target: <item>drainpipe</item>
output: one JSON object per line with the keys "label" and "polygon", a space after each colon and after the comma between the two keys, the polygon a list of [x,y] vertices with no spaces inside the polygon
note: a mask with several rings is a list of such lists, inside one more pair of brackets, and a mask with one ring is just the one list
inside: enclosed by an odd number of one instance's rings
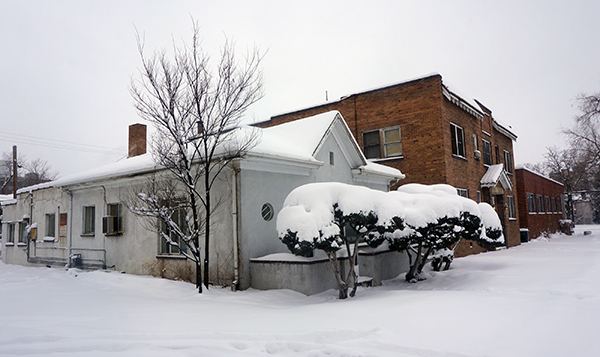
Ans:
{"label": "drainpipe", "polygon": [[69,195],[70,199],[69,198],[68,217],[68,262],[66,266],[71,267],[72,245],[72,227],[73,205],[73,192],[65,188],[65,192]]}
{"label": "drainpipe", "polygon": [[232,284],[232,290],[235,291],[237,290],[239,283],[239,268],[238,245],[239,241],[238,236],[238,186],[237,182],[238,178],[238,169],[233,165],[232,196],[232,222],[233,248],[234,270],[234,280]]}
{"label": "drainpipe", "polygon": [[[33,191],[31,191],[30,193],[29,191],[30,205],[29,224],[30,228],[33,223]],[[27,247],[26,249],[27,255],[27,262],[30,262],[30,249],[31,239],[30,235],[28,239],[26,236],[27,243]]]}

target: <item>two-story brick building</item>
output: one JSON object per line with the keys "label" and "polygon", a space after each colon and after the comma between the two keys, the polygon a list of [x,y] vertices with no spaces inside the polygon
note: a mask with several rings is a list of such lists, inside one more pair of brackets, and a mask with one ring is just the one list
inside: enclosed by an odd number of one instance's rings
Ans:
{"label": "two-story brick building", "polygon": [[554,180],[526,168],[519,168],[515,170],[516,176],[517,188],[519,193],[518,197],[519,215],[519,220],[521,228],[524,232],[527,239],[535,239],[545,232],[550,233],[554,233],[560,229],[559,221],[563,218],[563,203],[564,185]]}
{"label": "two-story brick building", "polygon": [[[339,100],[308,108],[274,116],[269,120],[255,125],[262,127],[267,127],[332,110],[340,111],[368,159],[402,170],[406,177],[402,184],[414,182],[425,184],[447,183],[457,188],[460,194],[471,199],[490,203],[495,207],[502,221],[509,247],[520,244],[513,161],[513,142],[517,138],[508,128],[498,123],[493,117],[491,111],[479,102],[459,95],[443,82],[441,75],[436,74],[343,97]],[[457,255],[462,256],[483,251],[485,249],[466,243],[457,250]]]}

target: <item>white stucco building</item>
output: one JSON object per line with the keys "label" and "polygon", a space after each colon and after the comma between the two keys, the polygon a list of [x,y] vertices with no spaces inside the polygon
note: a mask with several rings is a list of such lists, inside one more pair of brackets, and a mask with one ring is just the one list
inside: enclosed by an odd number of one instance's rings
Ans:
{"label": "white stucco building", "polygon": [[[19,190],[17,199],[5,201],[3,207],[2,261],[11,264],[61,266],[68,264],[89,268],[108,268],[135,274],[151,274],[185,278],[191,276],[192,265],[171,249],[162,244],[157,233],[148,227],[147,219],[137,217],[129,211],[124,203],[134,185],[143,183],[147,176],[160,171],[155,165],[150,154],[146,153],[80,174],[62,178],[55,181]],[[245,289],[251,286],[250,260],[270,254],[288,251],[279,240],[275,226],[276,217],[288,193],[298,186],[312,182],[334,181],[366,186],[387,191],[391,185],[404,177],[400,171],[367,161],[337,110],[300,120],[260,130],[261,140],[244,158],[234,160],[221,174],[214,190],[221,200],[211,227],[210,266],[210,283],[221,285],[234,285],[238,288]]]}

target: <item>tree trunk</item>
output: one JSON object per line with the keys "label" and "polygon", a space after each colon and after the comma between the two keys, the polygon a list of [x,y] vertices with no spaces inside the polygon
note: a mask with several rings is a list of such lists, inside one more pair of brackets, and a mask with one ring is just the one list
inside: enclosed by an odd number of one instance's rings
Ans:
{"label": "tree trunk", "polygon": [[339,295],[339,299],[346,299],[348,296],[348,284],[342,280],[336,253],[334,251],[333,253],[327,252],[327,255],[332,266],[338,287]]}

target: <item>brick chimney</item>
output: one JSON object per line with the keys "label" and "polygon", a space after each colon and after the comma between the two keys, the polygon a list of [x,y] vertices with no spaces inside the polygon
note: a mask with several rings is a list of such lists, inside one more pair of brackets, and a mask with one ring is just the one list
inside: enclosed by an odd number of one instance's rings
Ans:
{"label": "brick chimney", "polygon": [[129,144],[128,157],[133,157],[145,154],[146,152],[146,132],[147,126],[144,124],[137,123],[139,124],[133,124],[129,126]]}

